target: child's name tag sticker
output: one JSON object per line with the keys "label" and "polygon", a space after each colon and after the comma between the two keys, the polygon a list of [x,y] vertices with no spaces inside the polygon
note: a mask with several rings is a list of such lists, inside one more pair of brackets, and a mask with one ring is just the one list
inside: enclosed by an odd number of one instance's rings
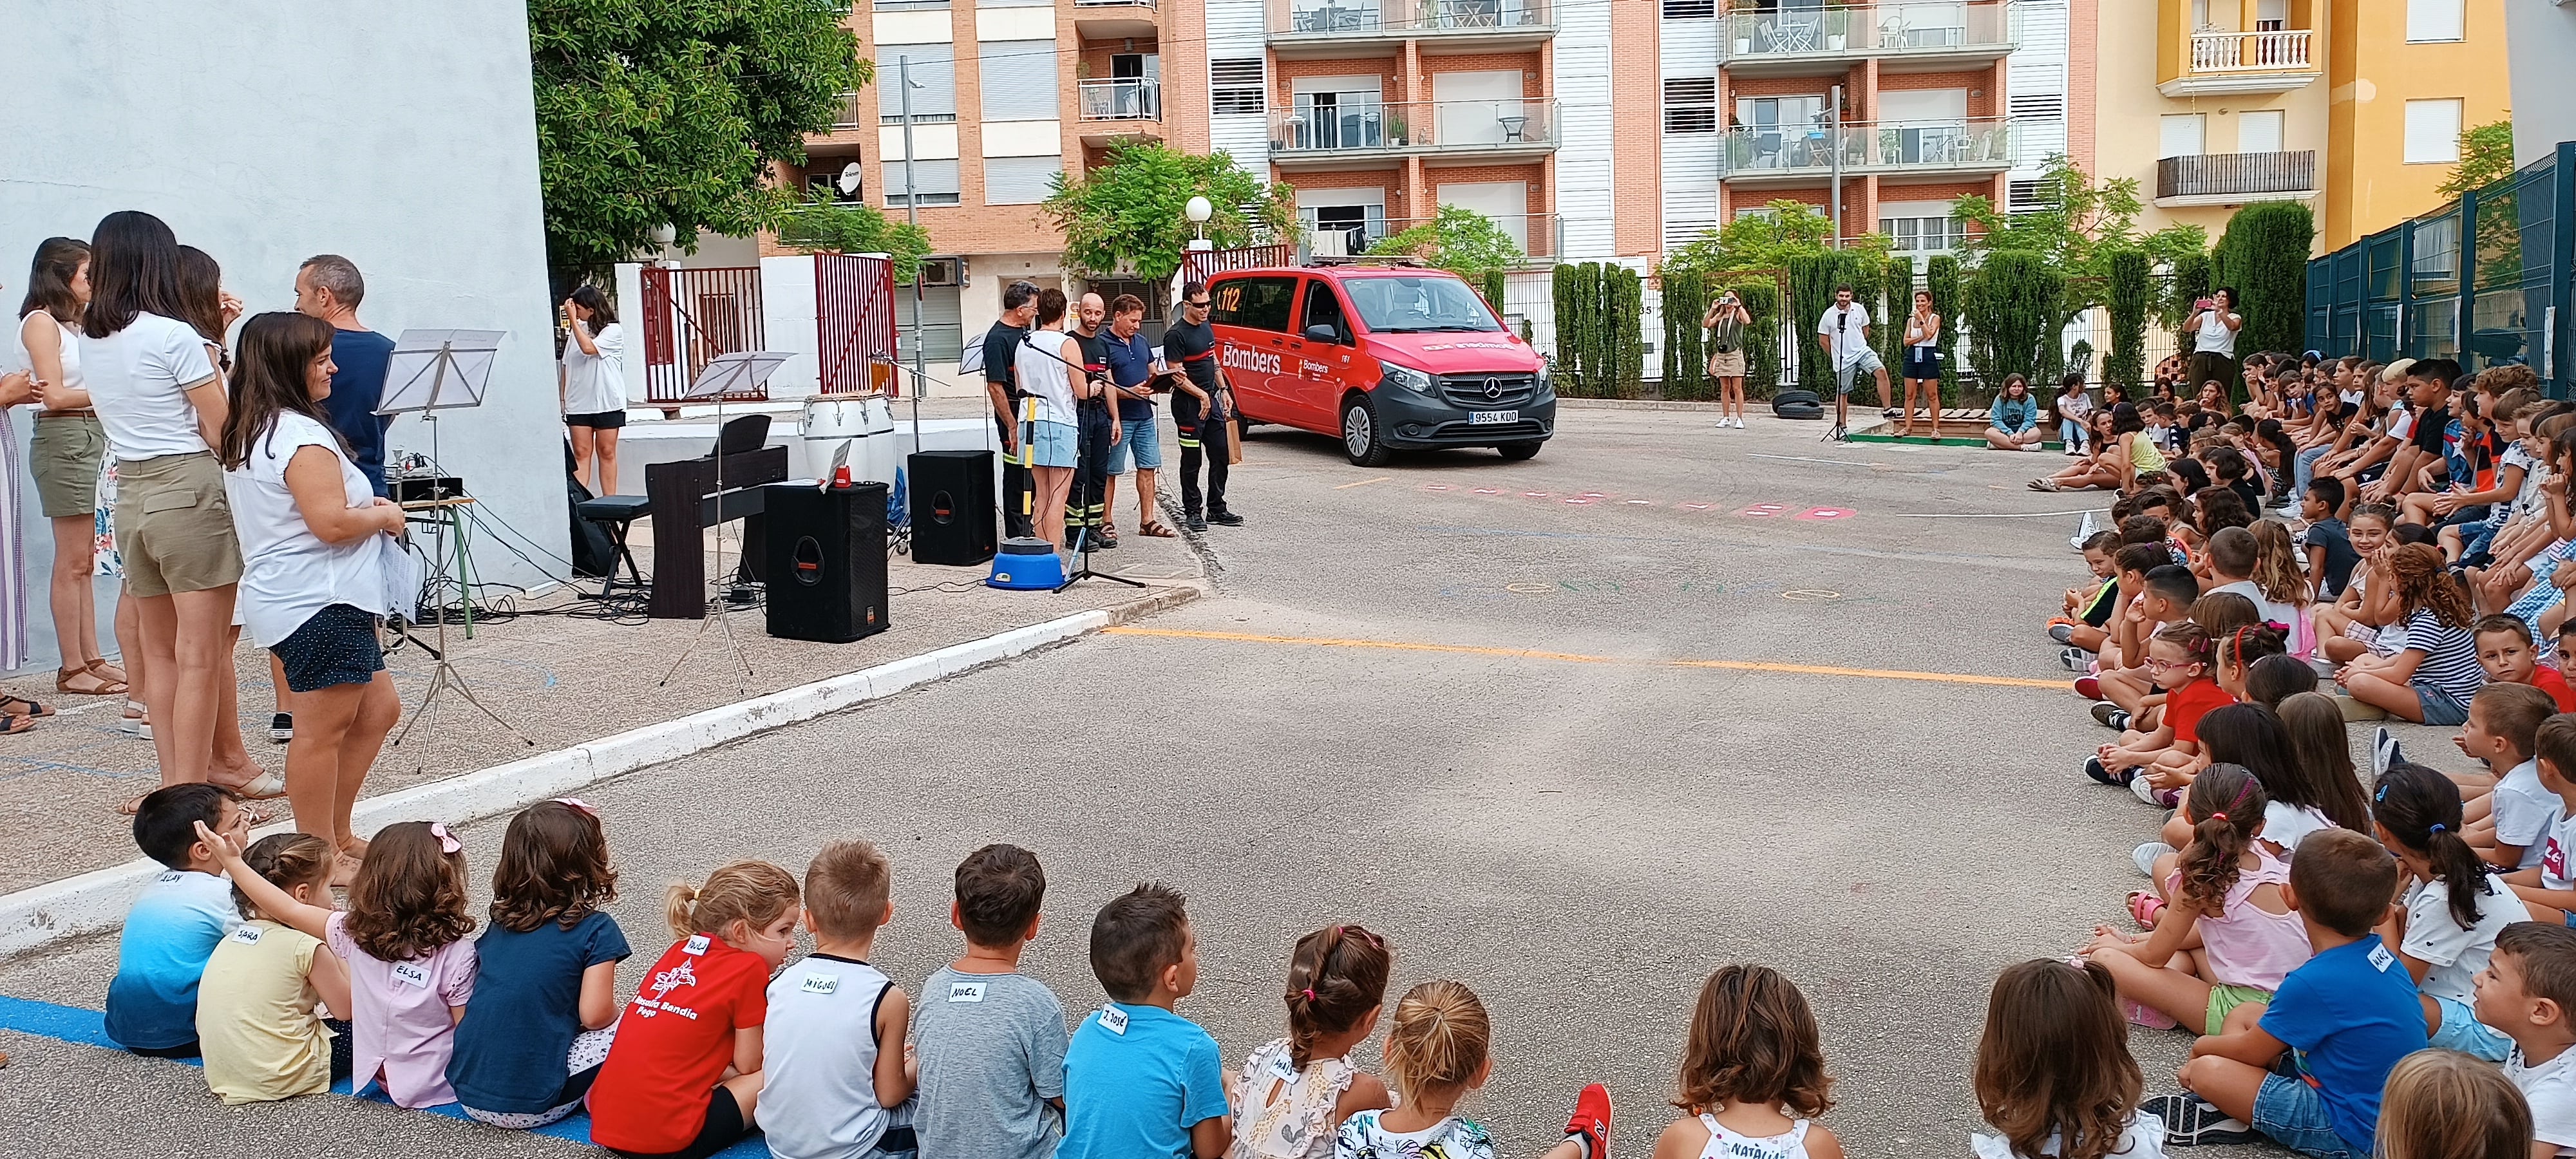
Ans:
{"label": "child's name tag sticker", "polygon": [[800,988],[803,993],[829,995],[836,992],[839,979],[839,975],[820,973],[809,973],[803,978]]}
{"label": "child's name tag sticker", "polygon": [[398,962],[391,965],[391,974],[396,984],[422,988],[427,988],[429,984],[429,970],[425,964],[410,962]]}
{"label": "child's name tag sticker", "polygon": [[1293,1083],[1300,1077],[1299,1072],[1289,1055],[1283,1052],[1272,1056],[1267,1070],[1271,1076],[1285,1082]]}
{"label": "child's name tag sticker", "polygon": [[1112,1006],[1104,1006],[1098,1017],[1098,1024],[1107,1031],[1122,1036],[1127,1032],[1129,1021],[1129,1014]]}
{"label": "child's name tag sticker", "polygon": [[244,925],[235,928],[227,937],[227,941],[248,946],[259,944],[264,932],[256,926]]}
{"label": "child's name tag sticker", "polygon": [[947,1001],[951,1003],[981,1003],[985,998],[987,982],[952,982]]}
{"label": "child's name tag sticker", "polygon": [[706,935],[701,934],[689,937],[683,945],[683,953],[690,955],[703,955],[708,949],[710,945],[710,938]]}
{"label": "child's name tag sticker", "polygon": [[2397,959],[2383,944],[2372,949],[2367,957],[2369,961],[2377,971],[2385,973],[2396,963]]}

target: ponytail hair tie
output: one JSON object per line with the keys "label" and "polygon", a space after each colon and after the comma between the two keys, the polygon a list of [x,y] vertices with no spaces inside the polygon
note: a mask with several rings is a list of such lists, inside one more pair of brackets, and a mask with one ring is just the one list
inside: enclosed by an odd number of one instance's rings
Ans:
{"label": "ponytail hair tie", "polygon": [[1314,991],[1310,988],[1306,988],[1301,991],[1304,998],[1310,1004],[1316,1001],[1317,997]]}
{"label": "ponytail hair tie", "polygon": [[2447,827],[2440,823],[2434,823],[2429,827],[2428,834],[2437,834],[2445,832]]}
{"label": "ponytail hair tie", "polygon": [[2228,815],[2223,811],[2215,811],[2210,815],[2210,819],[2221,820],[2228,820]]}

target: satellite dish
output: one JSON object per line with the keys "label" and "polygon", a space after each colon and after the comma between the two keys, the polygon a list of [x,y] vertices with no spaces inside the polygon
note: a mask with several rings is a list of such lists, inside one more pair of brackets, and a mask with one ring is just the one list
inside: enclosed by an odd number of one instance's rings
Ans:
{"label": "satellite dish", "polygon": [[844,166],[836,180],[837,188],[845,195],[855,195],[859,190],[863,180],[864,171],[862,165],[855,160]]}

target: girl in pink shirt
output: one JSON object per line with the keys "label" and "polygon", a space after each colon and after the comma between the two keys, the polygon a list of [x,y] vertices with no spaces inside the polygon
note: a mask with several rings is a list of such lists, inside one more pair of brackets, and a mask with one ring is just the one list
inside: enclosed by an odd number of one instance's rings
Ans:
{"label": "girl in pink shirt", "polygon": [[400,1107],[422,1108],[456,1100],[445,1074],[453,1046],[453,1028],[470,998],[476,975],[476,962],[461,845],[440,823],[408,822],[390,825],[376,835],[349,890],[349,910],[341,912],[295,900],[243,864],[238,848],[206,836],[240,891],[274,920],[323,940],[348,966],[352,1003],[353,1088],[358,1092],[375,1083]]}

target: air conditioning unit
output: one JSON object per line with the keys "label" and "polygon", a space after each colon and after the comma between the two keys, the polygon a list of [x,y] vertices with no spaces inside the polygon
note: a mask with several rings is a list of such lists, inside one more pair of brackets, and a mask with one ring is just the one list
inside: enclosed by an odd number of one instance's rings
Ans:
{"label": "air conditioning unit", "polygon": [[921,265],[921,284],[926,287],[957,286],[960,282],[959,260],[954,258],[925,259]]}

